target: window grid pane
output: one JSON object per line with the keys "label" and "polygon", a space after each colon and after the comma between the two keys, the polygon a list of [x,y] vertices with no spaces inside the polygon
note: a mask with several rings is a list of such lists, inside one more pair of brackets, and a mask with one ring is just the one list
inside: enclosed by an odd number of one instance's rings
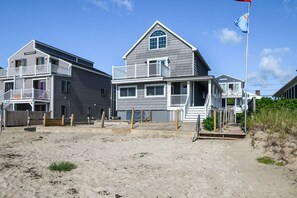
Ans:
{"label": "window grid pane", "polygon": [[157,38],[150,38],[150,49],[157,49]]}
{"label": "window grid pane", "polygon": [[165,36],[163,37],[159,37],[159,48],[166,48],[166,37]]}

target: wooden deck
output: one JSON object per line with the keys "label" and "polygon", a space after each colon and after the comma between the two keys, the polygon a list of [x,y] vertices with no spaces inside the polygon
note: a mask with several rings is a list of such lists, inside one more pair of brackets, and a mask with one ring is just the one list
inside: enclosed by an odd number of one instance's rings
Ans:
{"label": "wooden deck", "polygon": [[241,139],[245,137],[246,136],[246,132],[245,134],[238,125],[228,125],[224,128],[223,132],[213,132],[203,131],[199,132],[199,134],[198,138],[201,139]]}

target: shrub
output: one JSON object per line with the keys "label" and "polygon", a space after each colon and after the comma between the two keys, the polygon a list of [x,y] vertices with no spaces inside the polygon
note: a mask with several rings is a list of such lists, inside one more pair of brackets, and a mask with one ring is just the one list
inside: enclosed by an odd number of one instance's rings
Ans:
{"label": "shrub", "polygon": [[61,162],[57,163],[55,162],[49,165],[51,166],[47,167],[52,171],[59,171],[59,172],[63,171],[63,172],[67,171],[71,171],[71,170],[76,168],[77,166],[74,164],[70,162]]}
{"label": "shrub", "polygon": [[207,118],[203,120],[203,128],[208,131],[213,131],[214,129],[214,119],[211,117],[207,117]]}

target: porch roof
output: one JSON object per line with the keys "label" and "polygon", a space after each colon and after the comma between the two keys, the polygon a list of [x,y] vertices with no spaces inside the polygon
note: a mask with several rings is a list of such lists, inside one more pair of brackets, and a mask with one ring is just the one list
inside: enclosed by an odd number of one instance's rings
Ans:
{"label": "porch roof", "polygon": [[178,77],[164,78],[164,81],[171,82],[177,82],[190,81],[194,81],[198,82],[211,80],[216,86],[216,88],[217,86],[222,93],[223,91],[223,90],[219,84],[217,80],[214,76],[210,75],[208,76],[186,76]]}

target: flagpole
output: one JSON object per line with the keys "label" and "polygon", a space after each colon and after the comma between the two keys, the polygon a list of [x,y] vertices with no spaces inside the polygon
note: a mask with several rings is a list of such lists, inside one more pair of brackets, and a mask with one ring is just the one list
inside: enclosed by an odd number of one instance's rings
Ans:
{"label": "flagpole", "polygon": [[[248,26],[248,30],[246,36],[246,55],[245,59],[246,57],[245,64],[245,84],[244,88],[245,92],[245,103],[244,120],[244,132],[247,133],[247,108],[248,110],[247,101],[247,90],[248,74],[248,57],[249,41],[249,26]],[[250,13],[251,3],[252,2],[248,2],[248,24],[249,24]]]}

